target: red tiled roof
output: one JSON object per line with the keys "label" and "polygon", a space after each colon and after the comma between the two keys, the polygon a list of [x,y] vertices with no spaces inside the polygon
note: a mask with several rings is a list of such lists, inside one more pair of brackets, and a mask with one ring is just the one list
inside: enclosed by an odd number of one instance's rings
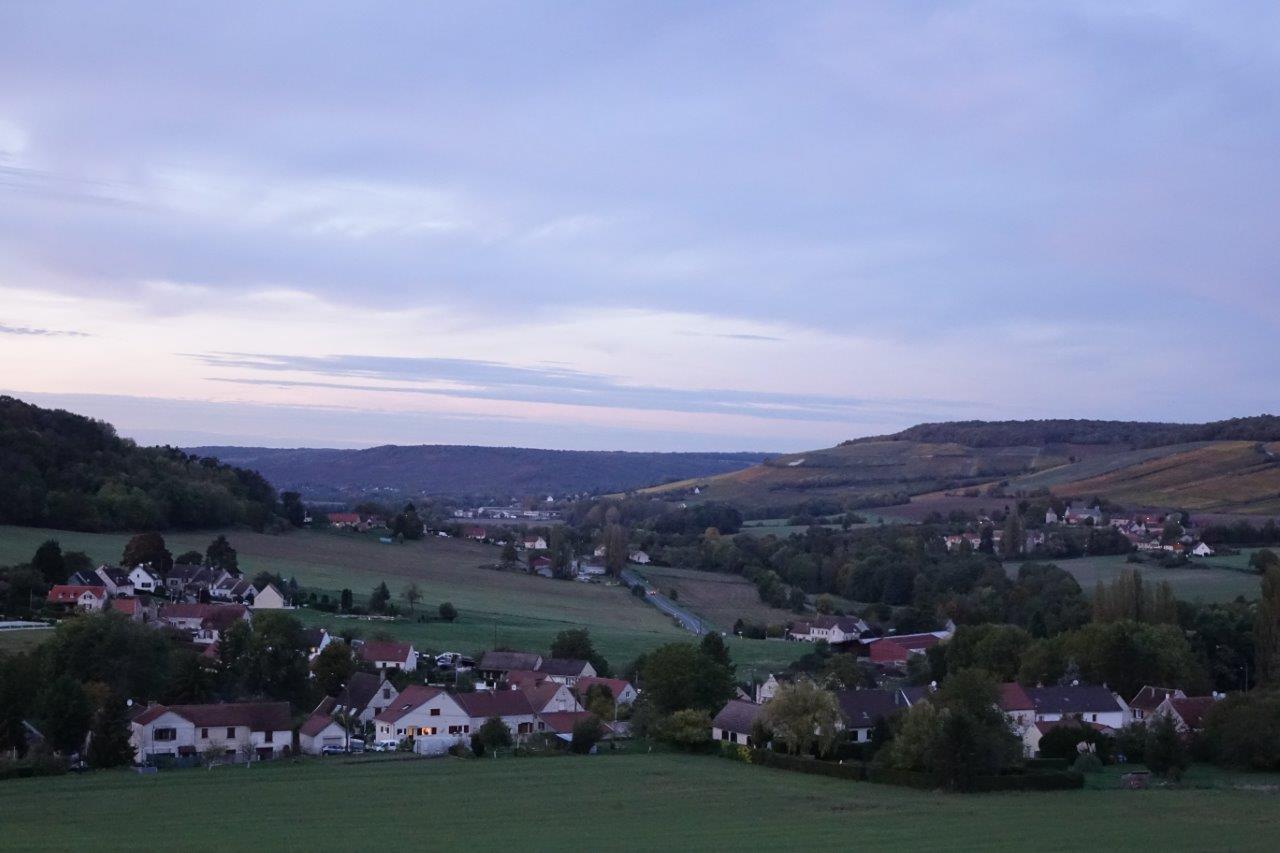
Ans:
{"label": "red tiled roof", "polygon": [[508,684],[516,688],[534,687],[542,684],[548,680],[549,676],[545,673],[529,670],[512,670],[505,672],[504,677]]}
{"label": "red tiled roof", "polygon": [[140,600],[136,598],[126,597],[113,599],[110,603],[110,609],[128,615],[134,615],[139,611],[141,604]]}
{"label": "red tiled roof", "polygon": [[581,677],[572,688],[577,694],[581,700],[585,700],[588,692],[592,686],[601,685],[608,687],[614,700],[617,700],[630,685],[627,681],[621,679],[597,677]]}
{"label": "red tiled roof", "polygon": [[[548,729],[558,734],[571,734],[575,725],[579,722],[593,716],[589,711],[570,711],[568,712],[552,712],[540,714],[540,718],[546,725]],[[602,723],[605,729],[609,731],[609,725]]]}
{"label": "red tiled roof", "polygon": [[391,705],[386,708],[374,718],[375,722],[393,723],[427,702],[443,693],[441,689],[420,685],[410,685],[398,695]]}
{"label": "red tiled roof", "polygon": [[360,521],[360,516],[356,513],[327,513],[327,521],[332,524],[337,524],[341,523],[350,524],[358,524]]}
{"label": "red tiled roof", "polygon": [[1023,688],[1016,683],[1006,683],[999,685],[999,706],[1001,710],[1006,711],[1034,710],[1034,703]]}
{"label": "red tiled roof", "polygon": [[525,693],[517,690],[513,691],[503,691],[465,693],[455,694],[453,698],[472,719],[534,714],[534,709]]}
{"label": "red tiled roof", "polygon": [[331,716],[336,703],[333,697],[325,697],[299,729],[299,734],[313,737],[319,734],[332,723],[335,722]]}
{"label": "red tiled roof", "polygon": [[133,722],[144,725],[153,721],[167,712],[172,712],[199,727],[216,727],[245,726],[254,731],[283,731],[292,729],[292,712],[288,702],[262,702],[258,703],[224,703],[189,705],[157,705],[151,706],[134,718]]}
{"label": "red tiled roof", "polygon": [[1143,687],[1139,693],[1134,696],[1133,700],[1128,703],[1129,707],[1149,712],[1154,710],[1168,697],[1176,695],[1178,691],[1174,688],[1148,686]]}
{"label": "red tiled roof", "polygon": [[1198,730],[1202,725],[1205,716],[1216,700],[1211,696],[1201,696],[1199,697],[1172,697],[1168,699],[1169,703],[1189,728]]}
{"label": "red tiled roof", "polygon": [[371,662],[397,662],[404,663],[408,658],[412,649],[412,644],[387,641],[367,641],[358,648],[358,654],[363,660]]}
{"label": "red tiled roof", "polygon": [[54,585],[49,592],[46,600],[52,603],[76,603],[84,592],[92,592],[98,599],[106,596],[105,588],[101,586],[75,585]]}

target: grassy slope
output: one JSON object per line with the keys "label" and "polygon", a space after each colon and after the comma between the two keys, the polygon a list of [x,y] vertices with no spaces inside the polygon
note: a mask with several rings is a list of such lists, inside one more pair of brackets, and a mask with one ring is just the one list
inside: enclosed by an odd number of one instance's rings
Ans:
{"label": "grassy slope", "polygon": [[[1087,557],[1052,561],[1077,579],[1086,595],[1091,595],[1098,580],[1109,582],[1126,569],[1137,569],[1146,582],[1169,581],[1178,597],[1188,601],[1216,602],[1234,600],[1238,595],[1253,600],[1259,595],[1259,579],[1257,575],[1235,570],[1247,564],[1249,551],[1245,549],[1239,557],[1194,559],[1188,568],[1165,569],[1147,564],[1128,564],[1124,555]],[[1006,563],[1005,567],[1010,576],[1016,575],[1019,563]]]}
{"label": "grassy slope", "polygon": [[674,588],[678,593],[677,603],[707,619],[721,630],[728,631],[738,618],[765,624],[789,622],[795,616],[788,610],[772,608],[760,602],[756,586],[740,576],[686,569],[650,566],[642,566],[635,569],[663,593]]}
{"label": "grassy slope", "polygon": [[53,634],[50,629],[25,629],[23,630],[6,630],[0,631],[0,656],[9,653],[16,653],[30,650]]}
{"label": "grassy slope", "polygon": [[[17,850],[125,850],[159,845],[168,850],[290,849],[326,850],[401,849],[757,849],[1032,850],[1202,849],[1271,850],[1280,827],[1280,802],[1273,793],[1226,790],[1079,791],[1058,793],[955,796],[807,776],[728,762],[718,758],[656,754],[571,758],[462,761],[451,759],[345,765],[318,761],[302,764],[169,772],[147,777],[121,772],[0,783],[4,805],[4,846]],[[119,831],[120,803],[146,820]]]}
{"label": "grassy slope", "polygon": [[[410,581],[418,583],[425,597],[419,607],[433,609],[442,601],[451,601],[462,614],[456,623],[429,622],[355,623],[365,637],[379,630],[412,640],[426,649],[476,652],[499,644],[545,651],[558,631],[575,627],[589,628],[601,652],[617,666],[660,644],[693,638],[660,613],[618,587],[547,580],[534,576],[481,568],[498,560],[497,547],[450,539],[434,538],[401,546],[379,544],[374,536],[304,531],[278,536],[231,530],[227,535],[238,552],[241,568],[250,574],[263,570],[296,577],[301,585],[336,592],[346,585],[363,597],[380,581],[386,581],[395,596]],[[0,526],[0,565],[27,561],[44,539],[57,538],[65,550],[83,550],[96,560],[117,561],[128,536],[123,534],[91,534]],[[730,644],[735,660],[768,668],[781,668],[804,651],[796,645],[734,639]],[[166,536],[171,552],[205,548],[214,533],[189,533]],[[354,623],[328,614],[299,611],[307,621],[341,629]]]}

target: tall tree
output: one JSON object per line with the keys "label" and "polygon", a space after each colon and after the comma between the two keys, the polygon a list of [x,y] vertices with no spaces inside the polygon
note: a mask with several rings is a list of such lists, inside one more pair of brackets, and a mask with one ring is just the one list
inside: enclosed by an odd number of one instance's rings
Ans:
{"label": "tall tree", "polygon": [[385,611],[388,603],[390,602],[391,594],[385,582],[380,582],[370,595],[369,606],[370,611],[374,613],[381,613]]}
{"label": "tall tree", "polygon": [[37,700],[36,708],[45,738],[54,749],[65,754],[80,751],[92,721],[93,711],[89,698],[79,682],[69,675],[64,675],[49,683],[41,692]]}
{"label": "tall tree", "polygon": [[109,695],[95,717],[86,757],[90,766],[97,768],[106,768],[128,765],[133,761],[135,751],[130,741],[130,728],[126,704],[123,698],[114,693]]}
{"label": "tall tree", "polygon": [[356,670],[356,664],[349,646],[342,642],[330,642],[317,656],[312,665],[312,671],[317,685],[325,695],[336,696]]}
{"label": "tall tree", "polygon": [[173,562],[172,555],[166,547],[163,536],[157,532],[148,532],[135,535],[128,541],[122,553],[121,564],[130,568],[142,564],[150,565],[154,569],[165,575],[172,568]]}
{"label": "tall tree", "polygon": [[1261,595],[1254,624],[1255,651],[1258,683],[1269,685],[1280,683],[1280,567],[1272,565],[1266,568],[1261,580]]}
{"label": "tall tree", "polygon": [[31,561],[32,566],[48,584],[58,584],[65,583],[68,575],[62,550],[58,541],[50,539],[40,545]]}
{"label": "tall tree", "polygon": [[834,744],[841,721],[841,711],[834,694],[819,687],[808,679],[801,679],[780,685],[771,701],[765,705],[761,713],[762,721],[771,731],[775,740],[782,744],[793,754],[808,754],[815,751],[818,755],[826,755]]}
{"label": "tall tree", "polygon": [[614,523],[607,526],[604,533],[605,563],[606,568],[611,575],[618,576],[625,567],[628,559],[628,538],[625,529],[619,524]]}
{"label": "tall tree", "polygon": [[421,600],[422,596],[421,590],[416,582],[411,582],[401,591],[401,597],[409,607],[410,613],[414,612],[417,602]]}
{"label": "tall tree", "polygon": [[569,659],[589,661],[599,676],[606,677],[610,676],[610,667],[608,661],[595,649],[587,629],[567,629],[558,633],[551,645],[550,650],[551,657]]}
{"label": "tall tree", "polygon": [[210,544],[206,550],[205,562],[207,566],[234,573],[239,571],[237,553],[224,535],[219,534]]}

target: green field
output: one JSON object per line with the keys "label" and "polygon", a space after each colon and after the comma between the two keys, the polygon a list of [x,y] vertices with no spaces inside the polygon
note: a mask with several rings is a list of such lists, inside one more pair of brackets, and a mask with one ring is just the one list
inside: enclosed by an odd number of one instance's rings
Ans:
{"label": "green field", "polygon": [[[431,538],[402,545],[380,545],[376,537],[332,532],[295,531],[286,535],[257,534],[246,531],[228,531],[226,535],[238,552],[240,567],[249,575],[265,570],[296,578],[303,587],[329,592],[335,599],[340,588],[350,587],[360,599],[384,580],[400,605],[399,593],[410,581],[418,584],[424,596],[418,611],[433,612],[440,602],[449,601],[461,612],[455,623],[402,620],[392,623],[348,620],[317,612],[298,611],[304,621],[340,630],[355,625],[365,637],[378,630],[413,641],[422,649],[476,652],[499,645],[545,651],[557,633],[567,628],[588,627],[601,653],[618,667],[662,643],[693,639],[669,619],[619,586],[556,581],[517,572],[484,568],[499,560],[497,547],[454,539]],[[128,534],[93,534],[0,526],[0,565],[27,561],[44,539],[57,538],[65,550],[83,550],[97,561],[118,561]],[[806,651],[795,644],[734,639],[729,642],[735,661],[766,670],[780,669]],[[215,533],[173,533],[165,538],[172,553],[205,548]]]}
{"label": "green field", "polygon": [[[1048,561],[1071,573],[1078,581],[1086,595],[1091,595],[1098,581],[1110,582],[1125,569],[1136,569],[1146,582],[1168,581],[1173,587],[1176,596],[1181,599],[1208,603],[1230,601],[1241,595],[1248,599],[1258,597],[1260,584],[1258,575],[1237,570],[1247,564],[1249,551],[1243,551],[1240,555],[1229,557],[1193,558],[1189,566],[1170,569],[1161,568],[1148,563],[1136,564],[1127,562],[1125,555],[1087,557]],[[1015,576],[1020,563],[1008,562],[1005,567],[1010,576]]]}
{"label": "green field", "polygon": [[[1280,827],[1280,800],[1274,792],[1231,790],[1101,790],[960,796],[829,779],[739,764],[717,758],[661,754],[534,759],[378,761],[348,764],[326,760],[168,772],[145,777],[126,772],[0,782],[3,811],[0,847],[28,851],[161,849],[219,851],[245,849],[340,850],[434,849],[521,850],[711,849],[1034,850],[1272,850]],[[144,818],[119,826],[121,803]]]}
{"label": "green field", "polygon": [[0,655],[26,651],[34,647],[52,635],[52,631],[48,629],[22,629],[20,630],[6,630],[0,631]]}

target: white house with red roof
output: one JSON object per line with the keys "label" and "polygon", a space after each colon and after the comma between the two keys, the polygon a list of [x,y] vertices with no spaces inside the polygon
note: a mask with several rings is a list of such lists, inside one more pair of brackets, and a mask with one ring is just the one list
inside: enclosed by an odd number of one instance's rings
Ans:
{"label": "white house with red roof", "polygon": [[1021,735],[1035,723],[1035,704],[1024,688],[1016,682],[999,684],[998,708],[1009,718],[1011,725],[1015,732]]}
{"label": "white house with red roof", "polygon": [[419,654],[410,643],[403,643],[391,641],[366,641],[356,648],[357,657],[379,670],[396,669],[406,672],[413,672],[418,668]]}
{"label": "white house with red roof", "polygon": [[292,747],[292,713],[288,702],[261,702],[257,703],[227,703],[192,705],[150,705],[134,716],[131,722],[131,740],[138,762],[157,756],[194,756],[216,752],[225,756],[271,758],[288,752]]}
{"label": "white house with red roof", "polygon": [[862,641],[868,648],[868,656],[872,662],[890,665],[905,665],[912,656],[924,654],[931,647],[949,639],[954,634],[954,627],[949,624],[945,629],[940,631],[893,635]]}
{"label": "white house with red roof", "polygon": [[72,585],[54,585],[47,594],[47,600],[49,604],[90,612],[97,612],[103,609],[108,599],[108,594],[104,586]]}
{"label": "white house with red roof", "polygon": [[420,685],[411,685],[396,696],[392,703],[373,718],[375,737],[378,742],[401,742],[412,739],[414,751],[423,754],[443,754],[452,744],[468,740],[472,730],[472,717],[457,700],[458,696],[437,688]]}
{"label": "white house with red roof", "polygon": [[1152,714],[1152,720],[1165,716],[1172,717],[1179,732],[1186,734],[1201,731],[1205,716],[1218,700],[1218,696],[1206,696],[1188,697],[1184,695],[1176,696],[1170,695],[1165,698]]}
{"label": "white house with red roof", "polygon": [[580,701],[585,702],[589,692],[593,686],[602,686],[608,688],[613,699],[615,705],[632,705],[638,697],[638,692],[630,682],[620,679],[594,676],[579,678],[573,688]]}

